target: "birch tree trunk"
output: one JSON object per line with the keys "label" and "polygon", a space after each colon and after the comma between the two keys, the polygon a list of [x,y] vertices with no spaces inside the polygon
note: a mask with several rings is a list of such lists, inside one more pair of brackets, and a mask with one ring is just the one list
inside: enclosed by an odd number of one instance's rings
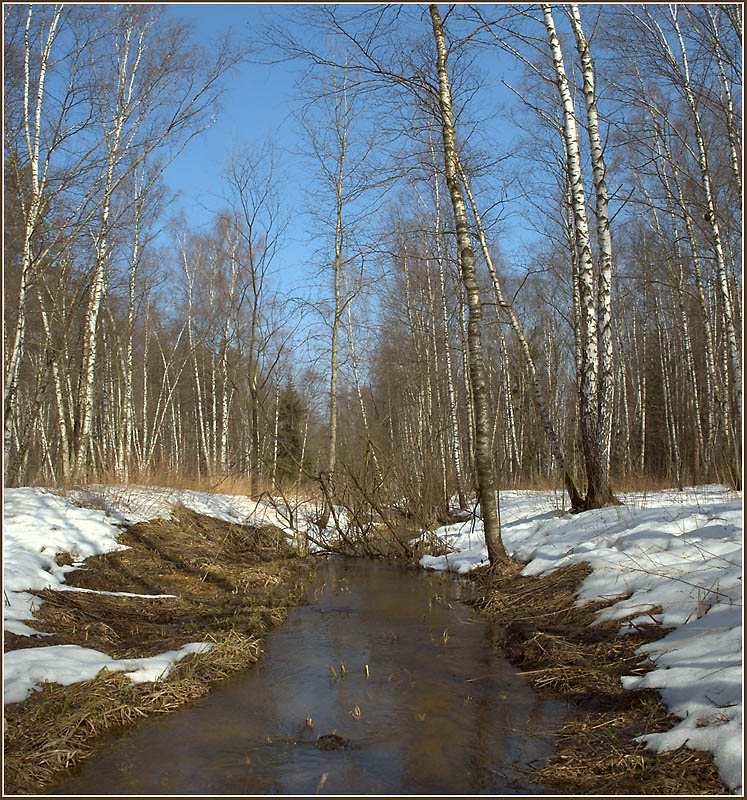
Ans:
{"label": "birch tree trunk", "polygon": [[123,135],[127,120],[133,121],[135,132],[139,126],[143,110],[140,98],[136,96],[136,78],[145,47],[145,30],[137,30],[134,20],[124,17],[115,35],[116,58],[113,97],[107,97],[108,86],[101,86],[100,104],[112,114],[110,120],[105,110],[103,117],[107,161],[100,229],[96,237],[93,275],[83,334],[83,349],[75,437],[75,475],[79,478],[85,477],[87,456],[91,442],[97,350],[97,329],[99,315],[106,291],[111,242],[110,219],[113,193],[118,183],[115,174],[135,133],[131,129],[128,135]]}
{"label": "birch tree trunk", "polygon": [[108,238],[109,218],[111,206],[111,191],[113,182],[114,154],[118,148],[118,135],[115,130],[114,148],[110,153],[110,160],[107,177],[106,191],[101,221],[101,228],[96,243],[95,261],[89,301],[83,330],[83,349],[77,406],[76,425],[74,431],[75,452],[74,475],[79,480],[86,477],[88,455],[91,444],[91,429],[93,414],[97,346],[98,320],[106,290],[109,252]]}
{"label": "birch tree trunk", "polygon": [[583,502],[579,494],[566,463],[566,459],[553,425],[540,383],[533,357],[521,325],[512,305],[506,302],[487,244],[483,224],[473,196],[468,178],[457,155],[457,163],[464,187],[469,199],[476,225],[484,259],[488,267],[498,307],[505,313],[520,344],[526,365],[529,372],[533,390],[533,395],[552,453],[560,468],[571,505],[574,510],[580,510]]}
{"label": "birch tree trunk", "polygon": [[600,424],[598,397],[599,347],[594,272],[581,164],[578,133],[573,98],[565,71],[563,55],[553,19],[551,7],[543,3],[542,10],[562,107],[564,141],[567,158],[573,209],[581,309],[581,317],[576,332],[583,343],[581,350],[582,363],[579,413],[587,480],[587,495],[584,501],[585,508],[596,508],[616,502],[604,470],[599,438]]}
{"label": "birch tree trunk", "polygon": [[447,50],[441,18],[436,4],[429,7],[437,53],[437,67],[439,87],[439,100],[447,183],[453,207],[462,277],[469,309],[468,330],[468,343],[470,358],[470,379],[474,401],[475,425],[475,462],[481,511],[489,560],[492,564],[508,560],[501,538],[492,453],[490,449],[490,423],[487,402],[487,391],[481,338],[482,328],[482,309],[476,274],[475,258],[470,239],[466,209],[459,180],[457,164],[457,149],[453,121],[452,102],[447,63]]}
{"label": "birch tree trunk", "polygon": [[[700,115],[691,84],[687,52],[678,21],[676,6],[670,6],[669,11],[680,48],[683,88],[692,117],[698,149],[698,163],[707,209],[707,221],[710,225],[717,270],[717,284],[721,297],[722,308],[736,403],[737,440],[741,439],[742,399],[742,371],[729,287],[728,272],[725,259],[715,203],[707,152]],[[669,49],[664,38],[664,45]]]}
{"label": "birch tree trunk", "polygon": [[[55,6],[41,51],[38,67],[39,71],[36,87],[32,86],[31,67],[32,46],[30,39],[30,27],[35,6],[29,3],[24,36],[24,130],[31,177],[30,196],[25,206],[21,272],[18,299],[17,319],[10,352],[10,359],[5,371],[4,392],[4,456],[7,464],[13,439],[13,417],[21,364],[23,359],[26,334],[27,295],[32,282],[35,263],[32,240],[38,226],[43,195],[47,179],[48,160],[40,172],[40,156],[42,125],[42,109],[44,98],[46,74],[62,10],[62,5]],[[29,107],[33,93],[35,105],[32,120]]]}
{"label": "birch tree trunk", "polygon": [[738,154],[741,150],[740,125],[735,112],[731,89],[724,66],[722,54],[722,47],[717,20],[718,9],[715,14],[711,6],[703,4],[703,8],[709,20],[714,42],[714,50],[722,89],[724,96],[722,103],[725,111],[727,136],[729,141],[730,151],[730,162],[741,206],[742,195],[742,178]]}
{"label": "birch tree trunk", "polygon": [[130,474],[135,413],[133,397],[134,337],[134,325],[137,271],[141,255],[140,232],[142,205],[142,199],[139,195],[138,187],[136,183],[135,193],[134,226],[128,290],[128,308],[126,338],[127,336],[125,362],[123,368],[124,376],[123,404],[122,409],[123,419],[119,439],[119,461],[121,472],[121,480],[126,483]]}
{"label": "birch tree trunk", "polygon": [[594,68],[585,34],[581,22],[578,4],[570,4],[570,17],[582,66],[583,90],[587,115],[587,127],[596,200],[597,241],[599,249],[599,273],[598,306],[600,363],[599,368],[599,412],[597,436],[600,460],[600,482],[603,487],[608,487],[609,483],[614,381],[611,294],[613,255],[610,227],[608,191],[606,181],[606,170],[601,139],[596,99]]}
{"label": "birch tree trunk", "polygon": [[197,459],[199,472],[200,457],[201,453],[208,473],[210,469],[210,461],[203,408],[203,396],[197,352],[197,344],[194,337],[193,326],[193,298],[195,274],[195,266],[190,267],[185,243],[182,239],[182,265],[187,283],[187,319],[186,323],[190,355],[192,362],[192,371],[194,382],[195,412],[197,421],[198,452]]}

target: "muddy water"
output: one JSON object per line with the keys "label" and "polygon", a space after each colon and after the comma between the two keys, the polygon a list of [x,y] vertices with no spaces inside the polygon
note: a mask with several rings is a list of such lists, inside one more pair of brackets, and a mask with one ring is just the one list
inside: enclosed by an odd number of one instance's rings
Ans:
{"label": "muddy water", "polygon": [[[534,789],[517,768],[551,753],[551,734],[567,714],[562,704],[537,698],[516,670],[490,648],[491,627],[458,600],[460,584],[439,574],[406,571],[372,562],[332,559],[319,566],[308,590],[309,604],[292,610],[288,622],[267,636],[265,657],[254,668],[221,684],[212,694],[188,708],[162,718],[149,719],[128,733],[108,740],[100,753],[52,791],[56,794],[345,794],[528,794]],[[316,737],[335,734],[337,749],[320,749]]]}

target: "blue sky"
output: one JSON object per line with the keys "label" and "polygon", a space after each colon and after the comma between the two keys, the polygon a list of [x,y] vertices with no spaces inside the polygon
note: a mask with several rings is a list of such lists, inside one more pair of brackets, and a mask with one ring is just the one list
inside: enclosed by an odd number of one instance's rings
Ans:
{"label": "blue sky", "polygon": [[[292,283],[302,272],[306,275],[314,271],[313,246],[308,243],[308,221],[301,215],[306,199],[305,186],[310,178],[292,152],[298,146],[296,125],[289,117],[293,109],[294,82],[299,66],[293,63],[263,64],[253,62],[240,65],[224,82],[226,89],[221,111],[212,127],[194,139],[167,171],[166,178],[172,189],[180,189],[182,194],[173,210],[182,209],[191,225],[198,227],[206,223],[211,215],[204,208],[216,209],[221,203],[214,195],[219,189],[218,176],[234,143],[261,145],[268,137],[280,150],[286,177],[283,187],[286,202],[294,217],[290,238],[279,253],[276,265],[285,276],[283,281]],[[206,44],[228,30],[237,36],[255,40],[260,28],[280,13],[286,15],[293,10],[289,4],[233,3],[194,4],[167,4],[168,13],[193,23],[195,40]],[[502,76],[513,81],[517,71],[516,64],[493,50],[489,55],[486,99],[489,107],[501,101],[513,102],[513,97],[500,83]],[[523,241],[534,238],[518,214],[502,239],[502,245],[508,249],[520,246]],[[490,123],[502,128],[497,136],[503,147],[517,129],[504,117]],[[492,203],[495,197],[485,197],[485,203]]]}
{"label": "blue sky", "polygon": [[[222,109],[211,128],[194,138],[168,171],[167,178],[173,189],[180,188],[186,196],[180,202],[191,221],[197,223],[204,220],[206,215],[199,209],[200,202],[212,207],[217,202],[209,196],[216,190],[216,178],[227,158],[232,145],[237,142],[261,144],[268,136],[281,147],[291,144],[287,118],[290,111],[294,69],[287,65],[265,65],[252,63],[239,65],[224,81],[225,92],[222,102]],[[194,40],[206,44],[228,30],[239,36],[249,36],[272,14],[272,6],[249,3],[194,4],[168,4],[169,13],[194,24]]]}

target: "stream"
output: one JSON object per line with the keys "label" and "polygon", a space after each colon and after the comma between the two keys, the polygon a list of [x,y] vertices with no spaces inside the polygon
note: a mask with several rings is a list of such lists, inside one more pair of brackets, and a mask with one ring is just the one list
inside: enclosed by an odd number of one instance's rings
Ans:
{"label": "stream", "polygon": [[537,697],[520,673],[491,647],[491,625],[459,600],[465,584],[440,573],[408,570],[371,561],[330,558],[320,563],[307,587],[308,604],[291,609],[288,621],[266,635],[265,653],[257,665],[219,684],[208,696],[173,714],[150,718],[131,729],[102,739],[102,749],[47,792],[66,795],[249,794],[525,794],[538,791],[519,770],[552,754],[552,734],[569,716],[564,702]]}

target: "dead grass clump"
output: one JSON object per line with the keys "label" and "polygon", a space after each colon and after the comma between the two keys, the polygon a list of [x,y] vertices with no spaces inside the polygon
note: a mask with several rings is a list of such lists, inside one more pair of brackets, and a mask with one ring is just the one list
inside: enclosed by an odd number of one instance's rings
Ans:
{"label": "dead grass clump", "polygon": [[619,712],[589,714],[565,726],[561,733],[556,756],[534,775],[542,783],[558,792],[578,794],[631,794],[662,795],[685,794],[728,794],[709,753],[689,750],[683,746],[667,753],[655,753],[645,749],[645,744],[634,739],[640,735],[669,729],[677,721],[668,714],[654,692],[635,693],[631,707]]}
{"label": "dead grass clump", "polygon": [[635,651],[641,646],[669,632],[656,624],[638,626],[633,634],[618,635],[623,619],[592,625],[599,611],[617,601],[619,596],[578,607],[575,595],[583,579],[593,571],[587,563],[563,567],[543,577],[521,577],[522,564],[511,562],[475,570],[476,586],[473,604],[495,623],[493,641],[511,662],[521,667],[535,691],[565,697],[575,704],[579,717],[561,728],[555,755],[531,777],[556,792],[572,794],[729,794],[713,765],[711,753],[681,749],[668,754],[647,751],[637,737],[671,728],[678,721],[668,713],[657,692],[630,692],[622,688],[621,676],[646,674],[653,666]]}

